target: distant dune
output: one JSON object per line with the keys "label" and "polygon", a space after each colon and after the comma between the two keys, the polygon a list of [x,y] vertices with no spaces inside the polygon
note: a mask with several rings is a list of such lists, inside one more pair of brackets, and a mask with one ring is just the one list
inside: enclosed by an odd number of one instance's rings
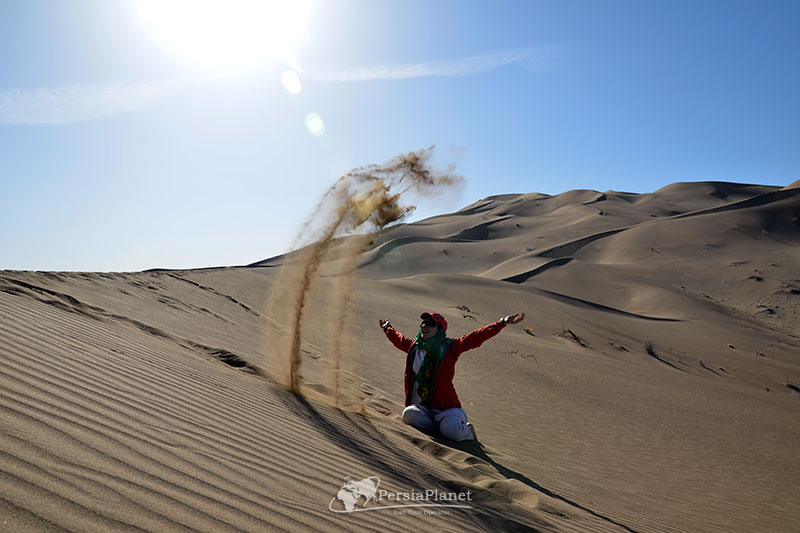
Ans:
{"label": "distant dune", "polygon": [[[784,187],[717,182],[676,183],[649,194],[580,190],[552,196],[537,193],[491,196],[453,213],[392,227],[375,237],[357,264],[343,332],[332,331],[331,306],[343,268],[353,268],[340,253],[352,238],[339,239],[322,268],[302,322],[302,396],[287,393],[281,338],[288,309],[280,266],[299,262],[302,250],[242,267],[130,273],[0,271],[0,512],[2,531],[268,531],[720,531],[795,531],[800,520],[800,424],[800,181]],[[420,311],[436,310],[448,318],[450,336],[459,336],[512,312],[525,311],[528,318],[460,359],[455,381],[462,402],[482,441],[454,444],[401,424],[404,356],[385,339],[377,324],[384,316],[409,337],[416,334]],[[380,509],[387,501],[356,505],[362,512],[347,512],[336,498],[346,479],[380,479],[379,487],[392,492],[470,493],[469,507]]]}

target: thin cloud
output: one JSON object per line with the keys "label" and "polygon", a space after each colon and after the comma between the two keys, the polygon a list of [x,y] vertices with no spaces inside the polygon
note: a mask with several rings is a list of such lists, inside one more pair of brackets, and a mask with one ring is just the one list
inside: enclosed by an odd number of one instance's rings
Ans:
{"label": "thin cloud", "polygon": [[304,73],[306,77],[319,81],[334,82],[351,82],[381,80],[393,80],[426,77],[460,77],[478,75],[508,65],[515,64],[538,73],[550,72],[555,68],[560,47],[548,46],[545,47],[526,48],[454,59],[395,65],[378,65],[362,68],[312,71]]}
{"label": "thin cloud", "polygon": [[181,84],[174,82],[147,82],[136,83],[79,84],[54,88],[14,89],[0,91],[0,124],[13,125],[60,125],[102,119],[121,114],[155,107],[165,102],[177,91]]}

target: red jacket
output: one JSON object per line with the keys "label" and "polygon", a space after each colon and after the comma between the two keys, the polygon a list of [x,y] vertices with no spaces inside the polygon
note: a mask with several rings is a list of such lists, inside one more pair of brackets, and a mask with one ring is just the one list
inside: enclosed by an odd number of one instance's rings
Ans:
{"label": "red jacket", "polygon": [[[461,337],[453,340],[449,349],[440,363],[433,387],[433,398],[431,402],[431,409],[442,410],[462,407],[453,384],[456,363],[463,352],[479,347],[482,343],[499,333],[505,326],[501,322],[497,321]],[[411,351],[415,341],[406,337],[389,325],[384,332],[393,345],[407,354],[404,379],[405,387],[405,406],[411,405],[410,398],[415,376],[412,367],[414,357]]]}

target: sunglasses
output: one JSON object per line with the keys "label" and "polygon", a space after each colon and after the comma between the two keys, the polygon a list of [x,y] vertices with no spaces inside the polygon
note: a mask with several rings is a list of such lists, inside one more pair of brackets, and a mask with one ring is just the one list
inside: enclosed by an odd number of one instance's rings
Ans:
{"label": "sunglasses", "polygon": [[425,320],[420,323],[420,327],[426,326],[429,328],[437,327],[438,329],[439,324],[432,320]]}

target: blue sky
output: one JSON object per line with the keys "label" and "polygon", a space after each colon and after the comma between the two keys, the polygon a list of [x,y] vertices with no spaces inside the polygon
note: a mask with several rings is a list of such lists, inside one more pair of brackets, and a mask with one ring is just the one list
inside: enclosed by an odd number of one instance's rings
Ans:
{"label": "blue sky", "polygon": [[[457,209],[488,195],[518,192],[558,193],[577,188],[650,192],[673,182],[715,180],[786,185],[800,178],[800,5],[797,1],[534,1],[512,2],[422,1],[309,1],[305,13],[238,14],[219,32],[202,28],[201,36],[217,32],[222,52],[214,64],[197,51],[211,38],[195,45],[186,36],[196,18],[189,10],[170,22],[155,7],[148,19],[139,15],[134,1],[7,0],[0,4],[0,269],[115,271],[247,264],[287,251],[324,191],[347,170],[435,144],[439,164],[455,163],[466,183],[461,190],[421,202],[414,219]],[[269,27],[274,39],[257,46],[270,53],[252,58],[228,43],[247,33],[235,24]],[[289,70],[303,83],[299,94],[290,94],[280,79]],[[324,121],[324,135],[313,135],[305,122],[311,112]],[[153,30],[155,20],[168,30],[169,45]],[[174,51],[176,42],[195,55],[190,60]],[[229,20],[220,11],[211,18]],[[231,73],[226,66],[244,65]]]}

